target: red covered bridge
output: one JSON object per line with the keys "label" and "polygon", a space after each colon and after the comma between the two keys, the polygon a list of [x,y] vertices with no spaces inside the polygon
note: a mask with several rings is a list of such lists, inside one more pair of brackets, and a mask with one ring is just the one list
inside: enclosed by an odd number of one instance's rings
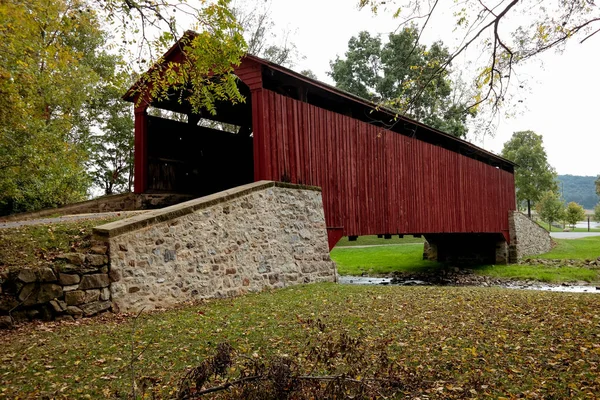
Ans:
{"label": "red covered bridge", "polygon": [[[186,193],[201,196],[257,180],[272,180],[319,186],[322,190],[330,249],[342,236],[381,235],[423,235],[435,246],[441,259],[475,256],[489,262],[494,262],[496,246],[509,242],[509,211],[515,210],[514,164],[467,142],[404,117],[395,118],[395,114],[365,100],[262,59],[248,55],[236,69],[240,90],[248,100],[243,104],[218,103],[216,117],[209,113],[193,114],[187,104],[178,102],[179,94],[174,93],[173,100],[140,102],[135,109],[135,193],[159,192]],[[187,114],[187,123],[152,116],[149,107]],[[165,56],[166,61],[178,61],[183,55],[176,44]],[[229,132],[217,129],[210,121],[225,123]],[[124,97],[132,102],[136,99],[133,89]]]}

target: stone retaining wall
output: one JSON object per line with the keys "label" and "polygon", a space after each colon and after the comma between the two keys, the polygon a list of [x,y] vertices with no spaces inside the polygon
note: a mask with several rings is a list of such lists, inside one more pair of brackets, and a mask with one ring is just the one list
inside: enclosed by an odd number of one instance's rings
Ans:
{"label": "stone retaining wall", "polygon": [[163,209],[97,227],[94,231],[98,238],[108,244],[113,282],[110,287],[113,303],[122,311],[134,311],[168,307],[183,302],[205,298],[233,296],[245,293],[303,283],[336,280],[336,268],[329,256],[325,221],[320,189],[265,181],[243,186]]}
{"label": "stone retaining wall", "polygon": [[85,316],[91,316],[103,311],[111,309],[110,292],[109,266],[106,246],[96,245],[87,250],[88,254],[78,253],[68,253],[58,257],[53,266],[34,269],[23,269],[6,273],[0,280],[0,327],[10,327],[13,322],[19,322],[33,319],[52,320],[71,320]]}
{"label": "stone retaining wall", "polygon": [[511,242],[509,248],[509,261],[513,263],[517,262],[524,257],[527,256],[542,254],[550,251],[552,247],[552,241],[548,232],[526,216],[520,212],[512,210],[509,214],[509,225]]}

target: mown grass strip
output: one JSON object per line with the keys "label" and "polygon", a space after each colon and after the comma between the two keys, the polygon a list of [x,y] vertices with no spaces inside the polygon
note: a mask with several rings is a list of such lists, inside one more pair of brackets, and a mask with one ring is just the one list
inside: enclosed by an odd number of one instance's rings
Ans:
{"label": "mown grass strip", "polygon": [[[198,365],[221,342],[229,342],[239,354],[258,359],[274,355],[285,355],[302,364],[307,340],[318,340],[320,333],[309,321],[321,320],[326,332],[346,332],[370,344],[387,343],[388,353],[410,376],[418,378],[421,385],[408,397],[451,398],[480,397],[591,398],[600,391],[598,328],[600,324],[600,295],[573,294],[479,288],[426,287],[364,287],[320,284],[303,286],[232,299],[210,301],[204,304],[160,313],[142,314],[133,337],[136,354],[147,347],[140,360],[135,363],[136,375],[156,379],[163,398],[173,398],[175,384],[187,368]],[[109,398],[118,394],[125,398],[130,389],[130,351],[132,319],[64,326],[50,331],[47,326],[1,336],[2,353],[0,398],[38,398],[46,392],[69,398]]]}
{"label": "mown grass strip", "polygon": [[476,274],[481,275],[498,278],[509,278],[519,280],[534,280],[548,283],[579,282],[595,283],[599,281],[599,271],[592,269],[568,266],[559,267],[539,265],[494,265],[480,266],[473,268]]}
{"label": "mown grass strip", "polygon": [[597,224],[591,224],[590,227],[589,231],[588,228],[582,228],[578,227],[574,228],[569,228],[570,230],[570,232],[600,232],[600,228],[596,228]]}
{"label": "mown grass strip", "polygon": [[344,237],[336,244],[336,248],[339,247],[352,247],[357,246],[380,245],[404,244],[423,243],[425,239],[421,237],[405,236],[402,239],[397,236],[393,236],[389,239],[379,238],[375,235],[370,235],[368,236],[360,236],[354,241],[350,241],[348,237]]}
{"label": "mown grass strip", "polygon": [[590,221],[590,227],[589,231],[587,227],[582,228],[578,227],[574,228],[566,224],[564,228],[560,228],[555,226],[551,226],[543,221],[537,220],[536,223],[541,227],[548,231],[553,232],[563,232],[565,228],[569,229],[569,232],[600,232],[600,227],[599,223],[594,221]]}

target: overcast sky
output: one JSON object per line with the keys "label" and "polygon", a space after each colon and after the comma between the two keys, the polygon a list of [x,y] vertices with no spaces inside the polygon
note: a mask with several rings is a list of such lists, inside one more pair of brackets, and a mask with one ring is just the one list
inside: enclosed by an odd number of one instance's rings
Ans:
{"label": "overcast sky", "polygon": [[[582,44],[571,43],[563,54],[547,53],[542,57],[542,61],[521,67],[516,71],[520,76],[528,79],[529,93],[514,93],[516,115],[510,118],[500,117],[496,136],[473,142],[488,150],[499,153],[503,145],[515,131],[532,130],[542,135],[549,160],[559,174],[588,175],[600,175],[600,34]],[[327,75],[329,63],[337,55],[344,56],[349,38],[362,30],[385,35],[396,28],[398,22],[392,19],[388,13],[376,17],[368,10],[359,11],[356,7],[357,0],[304,0],[300,1],[272,0],[271,12],[278,30],[287,29],[291,30],[291,38],[304,58],[292,68],[296,70],[311,69],[322,81],[333,83]],[[431,22],[432,29],[426,32],[426,42],[441,39],[451,50],[457,39],[452,37],[452,20],[448,14],[442,14]],[[524,103],[516,103],[521,98]]]}

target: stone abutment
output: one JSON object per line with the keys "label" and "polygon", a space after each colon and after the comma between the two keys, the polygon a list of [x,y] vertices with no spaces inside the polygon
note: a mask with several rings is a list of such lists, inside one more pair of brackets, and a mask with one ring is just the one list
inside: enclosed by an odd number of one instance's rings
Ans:
{"label": "stone abutment", "polygon": [[336,280],[336,264],[330,259],[321,193],[320,188],[261,181],[146,213],[94,228],[94,245],[84,253],[69,253],[60,257],[54,268],[18,271],[3,279],[0,295],[0,324],[9,325],[13,319],[68,319],[89,316],[107,310],[133,312],[165,308],[201,299],[227,297],[298,284]]}

